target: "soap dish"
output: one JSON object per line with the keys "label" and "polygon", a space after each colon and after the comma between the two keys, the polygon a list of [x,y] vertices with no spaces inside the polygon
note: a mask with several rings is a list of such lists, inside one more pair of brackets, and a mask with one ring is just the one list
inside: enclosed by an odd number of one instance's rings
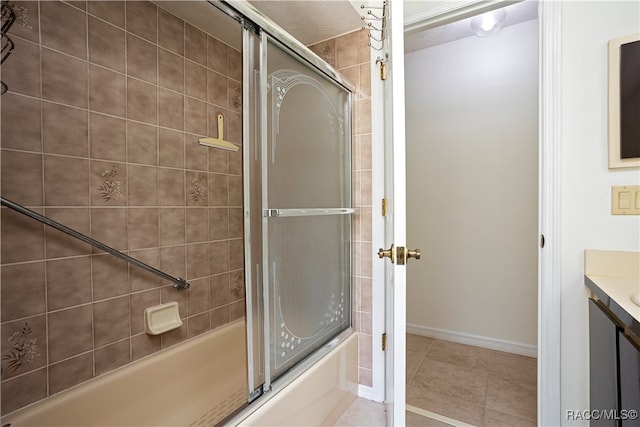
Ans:
{"label": "soap dish", "polygon": [[158,335],[171,330],[179,328],[182,324],[179,314],[178,303],[175,301],[146,308],[144,313],[145,317],[145,332],[150,335]]}

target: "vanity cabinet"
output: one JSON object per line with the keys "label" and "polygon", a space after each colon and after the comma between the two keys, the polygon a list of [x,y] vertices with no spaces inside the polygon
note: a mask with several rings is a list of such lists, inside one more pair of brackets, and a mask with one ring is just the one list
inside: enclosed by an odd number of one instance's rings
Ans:
{"label": "vanity cabinet", "polygon": [[[624,323],[606,306],[601,301],[589,298],[590,404],[591,415],[590,426],[606,426],[627,427],[640,425],[640,419],[628,416],[633,410],[640,411],[640,339],[626,333]],[[595,411],[607,412],[606,416],[594,417]]]}

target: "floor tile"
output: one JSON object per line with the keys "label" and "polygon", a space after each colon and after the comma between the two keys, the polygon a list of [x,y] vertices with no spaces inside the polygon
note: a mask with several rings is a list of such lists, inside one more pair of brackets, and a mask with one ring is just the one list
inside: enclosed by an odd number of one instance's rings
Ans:
{"label": "floor tile", "polygon": [[417,335],[411,334],[406,334],[406,342],[407,350],[422,351],[427,351],[433,343],[434,339]]}
{"label": "floor tile", "polygon": [[529,420],[535,421],[537,408],[536,399],[536,386],[529,384],[506,380],[493,374],[490,374],[488,383],[486,407],[492,409]]}
{"label": "floor tile", "polygon": [[442,395],[459,398],[478,405],[485,406],[488,373],[486,371],[462,367],[434,360],[426,360],[420,367],[413,379],[411,384],[425,389],[436,390]]}
{"label": "floor tile", "polygon": [[453,419],[478,426],[482,425],[484,416],[484,404],[481,405],[473,404],[466,400],[444,395],[438,392],[435,392],[421,386],[412,385],[408,387],[407,394],[407,404]]}
{"label": "floor tile", "polygon": [[426,417],[419,414],[413,413],[415,412],[406,411],[405,420],[405,425],[408,427],[449,427],[450,425],[431,418]]}
{"label": "floor tile", "polygon": [[440,340],[434,340],[427,353],[427,359],[435,360],[462,367],[486,370],[488,368],[491,351],[487,349],[451,342]]}
{"label": "floor tile", "polygon": [[335,426],[369,426],[374,427],[379,426],[383,427],[386,426],[386,416],[385,405],[379,402],[375,402],[361,398],[357,398],[349,407],[336,423]]}
{"label": "floor tile", "polygon": [[536,427],[536,422],[511,415],[501,412],[486,408],[485,412],[484,423],[483,425],[489,427]]}
{"label": "floor tile", "polygon": [[489,361],[489,371],[498,375],[505,379],[532,384],[536,384],[537,380],[537,358],[529,357],[492,350]]}

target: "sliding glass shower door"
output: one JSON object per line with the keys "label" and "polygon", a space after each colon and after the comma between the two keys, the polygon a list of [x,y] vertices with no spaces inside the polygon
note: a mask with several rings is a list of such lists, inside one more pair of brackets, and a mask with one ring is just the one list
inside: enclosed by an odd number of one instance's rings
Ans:
{"label": "sliding glass shower door", "polygon": [[267,379],[273,380],[351,325],[351,167],[351,127],[350,92],[290,53],[276,42],[269,39],[266,46],[266,95],[263,100],[266,135],[262,149],[262,211],[263,281],[265,285],[266,361]]}

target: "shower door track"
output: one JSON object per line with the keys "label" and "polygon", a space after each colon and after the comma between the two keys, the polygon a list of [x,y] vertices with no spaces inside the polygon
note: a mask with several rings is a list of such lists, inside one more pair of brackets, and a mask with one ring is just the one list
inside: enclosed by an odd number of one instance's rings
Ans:
{"label": "shower door track", "polygon": [[5,206],[17,212],[58,230],[71,236],[107,253],[145,270],[162,278],[173,283],[173,287],[177,289],[186,289],[191,286],[185,279],[172,276],[136,259],[121,252],[103,243],[89,237],[81,233],[51,219],[3,197],[0,197],[1,205]]}

